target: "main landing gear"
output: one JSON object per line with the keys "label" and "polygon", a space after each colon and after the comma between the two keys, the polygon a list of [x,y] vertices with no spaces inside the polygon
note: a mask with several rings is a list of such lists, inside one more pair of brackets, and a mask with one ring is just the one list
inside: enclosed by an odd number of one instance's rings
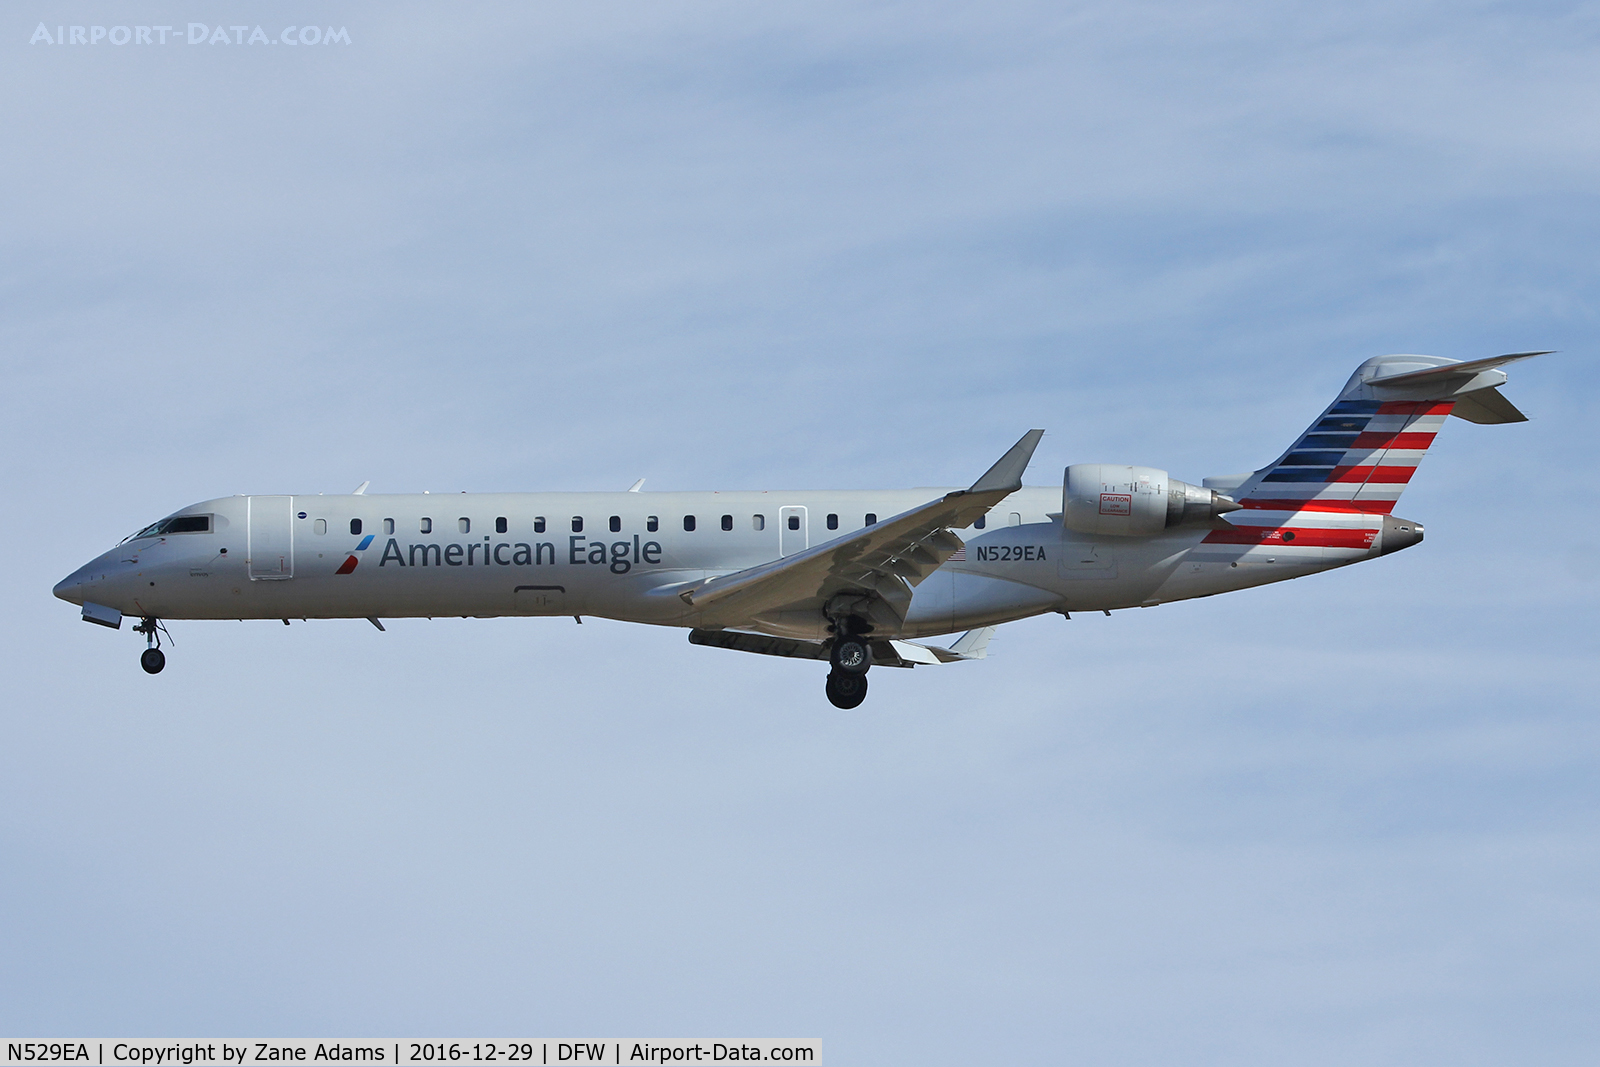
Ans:
{"label": "main landing gear", "polygon": [[872,627],[858,616],[851,615],[836,619],[833,625],[835,635],[829,656],[832,667],[826,682],[826,696],[835,707],[848,710],[858,707],[865,699],[868,689],[867,673],[871,665],[871,646],[865,635]]}
{"label": "main landing gear", "polygon": [[849,674],[834,670],[828,676],[826,682],[826,694],[829,700],[835,707],[847,710],[856,708],[864,701],[868,688],[868,680],[864,674]]}
{"label": "main landing gear", "polygon": [[161,642],[160,634],[167,631],[157,618],[144,616],[139,625],[133,627],[133,632],[146,634],[148,648],[141,654],[140,665],[146,673],[153,675],[161,672],[165,666],[166,658],[160,647]]}

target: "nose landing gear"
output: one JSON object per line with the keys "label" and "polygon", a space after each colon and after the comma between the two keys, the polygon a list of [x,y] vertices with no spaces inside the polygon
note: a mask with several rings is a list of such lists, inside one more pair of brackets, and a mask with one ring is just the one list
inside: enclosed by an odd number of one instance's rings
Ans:
{"label": "nose landing gear", "polygon": [[144,617],[138,625],[132,628],[134,632],[146,634],[148,648],[141,654],[140,663],[143,670],[147,673],[153,675],[161,672],[165,666],[166,658],[160,648],[161,640],[160,635],[167,632],[165,626],[155,617]]}

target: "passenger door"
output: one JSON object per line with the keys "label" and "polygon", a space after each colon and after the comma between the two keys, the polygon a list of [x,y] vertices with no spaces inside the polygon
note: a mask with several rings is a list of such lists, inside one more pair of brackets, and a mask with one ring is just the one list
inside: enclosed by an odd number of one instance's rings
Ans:
{"label": "passenger door", "polygon": [[293,577],[293,496],[252,496],[247,498],[247,570],[250,580],[285,580]]}

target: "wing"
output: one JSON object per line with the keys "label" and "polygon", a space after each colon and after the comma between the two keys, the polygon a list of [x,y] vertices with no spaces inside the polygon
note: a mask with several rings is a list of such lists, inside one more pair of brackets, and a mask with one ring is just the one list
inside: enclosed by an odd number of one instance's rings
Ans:
{"label": "wing", "polygon": [[[986,657],[988,644],[997,629],[991,626],[969,632],[948,648],[898,640],[877,640],[873,642],[873,666],[910,667],[982,659]],[[692,644],[780,657],[825,660],[829,658],[828,645],[823,641],[783,638],[745,631],[692,629],[688,638]]]}
{"label": "wing", "polygon": [[965,528],[1021,486],[1021,478],[1044,431],[1035,429],[1029,432],[974,484],[859,531],[784,558],[724,576],[711,578],[680,591],[678,596],[703,613],[703,624],[733,626],[775,611],[824,611],[835,596],[854,596],[860,602],[853,612],[871,617],[876,625],[895,630],[903,622],[914,588],[964,544],[951,530]]}

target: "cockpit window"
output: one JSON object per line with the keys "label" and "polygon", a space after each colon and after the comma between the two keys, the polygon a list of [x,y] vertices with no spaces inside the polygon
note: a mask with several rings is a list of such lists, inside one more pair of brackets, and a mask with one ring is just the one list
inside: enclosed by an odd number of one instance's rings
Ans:
{"label": "cockpit window", "polygon": [[204,533],[211,532],[211,515],[188,515],[171,517],[150,525],[135,534],[133,539],[183,533]]}

